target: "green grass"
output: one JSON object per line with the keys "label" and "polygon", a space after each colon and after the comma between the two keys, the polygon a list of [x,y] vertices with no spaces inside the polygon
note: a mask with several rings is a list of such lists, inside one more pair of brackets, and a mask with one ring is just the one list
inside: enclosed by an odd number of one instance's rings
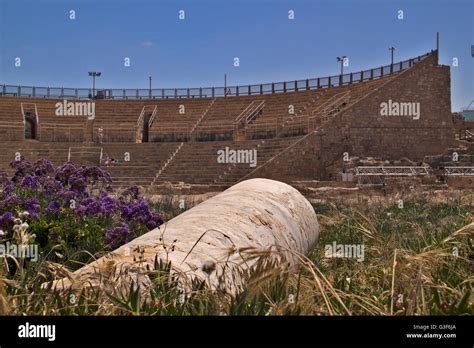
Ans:
{"label": "green grass", "polygon": [[[395,204],[370,204],[364,201],[356,205],[338,204],[314,204],[321,226],[320,240],[308,257],[301,256],[301,266],[296,272],[288,273],[263,256],[256,271],[248,275],[248,288],[243,292],[233,296],[207,290],[202,282],[194,281],[191,291],[185,295],[180,292],[178,280],[171,274],[169,266],[157,260],[149,273],[152,284],[149,290],[138,289],[132,284],[127,288],[91,289],[80,292],[56,292],[51,289],[52,280],[63,277],[68,271],[60,264],[42,261],[18,268],[15,275],[7,274],[4,268],[4,262],[0,259],[0,314],[6,315],[211,315],[474,315],[473,290],[473,206],[467,200],[459,199],[441,203],[421,200],[405,201],[402,210]],[[339,243],[364,245],[364,260],[360,262],[353,258],[325,258],[325,244]],[[168,217],[175,216],[179,211],[170,210]]]}

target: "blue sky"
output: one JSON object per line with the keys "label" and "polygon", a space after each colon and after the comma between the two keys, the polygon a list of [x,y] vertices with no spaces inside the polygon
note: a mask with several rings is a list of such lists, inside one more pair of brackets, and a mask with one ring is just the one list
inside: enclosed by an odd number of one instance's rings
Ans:
{"label": "blue sky", "polygon": [[[402,60],[422,54],[435,47],[435,32],[441,33],[440,62],[449,65],[453,57],[458,57],[459,66],[451,69],[453,111],[467,106],[474,97],[474,59],[470,55],[470,47],[474,42],[474,0],[468,0],[273,0],[101,0],[0,0],[0,83],[65,87],[90,87],[91,83],[86,71],[94,70],[101,71],[102,75],[97,82],[98,88],[148,88],[148,76],[153,75],[153,88],[222,86],[224,73],[228,74],[228,84],[245,84],[300,79],[337,74],[340,68],[335,56],[346,55],[350,58],[350,65],[345,71],[357,71],[390,63],[388,47],[396,46],[395,61]],[[14,57],[21,57],[22,67],[14,67]],[[233,67],[233,57],[240,57],[240,68]],[[76,20],[69,20],[69,10],[76,10]],[[288,20],[288,10],[295,10],[295,20]],[[404,10],[404,20],[397,19],[397,10]],[[124,57],[130,57],[131,67],[124,67]],[[181,10],[185,10],[185,19],[180,21],[177,14]]]}

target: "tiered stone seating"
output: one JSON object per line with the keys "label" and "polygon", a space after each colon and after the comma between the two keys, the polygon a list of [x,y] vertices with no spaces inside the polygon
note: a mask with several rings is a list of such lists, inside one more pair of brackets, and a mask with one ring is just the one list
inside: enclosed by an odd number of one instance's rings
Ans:
{"label": "tiered stone seating", "polygon": [[240,96],[238,97],[231,97],[217,98],[215,102],[195,131],[195,137],[197,141],[227,140],[233,139],[234,126],[234,122],[236,119],[252,101],[260,101],[265,98],[262,96]]}
{"label": "tiered stone seating", "polygon": [[[277,138],[264,140],[265,144],[264,146],[261,140],[250,140],[239,142],[228,141],[208,142],[200,142],[198,147],[193,143],[185,143],[184,145],[171,162],[157,178],[156,182],[177,182],[198,183],[202,184],[211,183],[216,183],[225,184],[233,182],[244,175],[252,171],[257,167],[252,167],[247,163],[239,163],[234,166],[232,163],[218,163],[218,150],[225,150],[227,146],[231,150],[256,150],[257,158],[257,166],[261,165],[282,150],[295,141],[295,138],[291,139]],[[231,167],[233,171],[231,175]]]}
{"label": "tiered stone seating", "polygon": [[[190,131],[210,105],[211,99],[204,98],[198,99],[130,100],[96,100],[96,118],[94,121],[94,133],[93,138],[95,141],[99,140],[99,128],[102,128],[102,140],[104,143],[111,142],[135,142],[137,133],[141,131],[137,126],[144,127],[138,123],[143,107],[147,106],[144,118],[150,117],[150,111],[156,106],[156,114],[149,130],[149,141],[153,142],[189,140]],[[184,113],[180,113],[181,107],[184,109]]]}
{"label": "tiered stone seating", "polygon": [[28,161],[33,162],[41,158],[45,158],[53,162],[54,165],[58,166],[66,162],[68,158],[68,150],[71,143],[64,143],[56,142],[44,143],[36,141],[20,141],[16,142],[0,142],[0,147],[2,150],[0,153],[0,169],[5,169],[7,173],[12,174],[12,170],[8,164],[16,159],[16,153],[18,153]]}
{"label": "tiered stone seating", "polygon": [[[290,138],[284,138],[264,139],[259,141],[256,145],[258,162],[257,163],[257,167],[261,166],[282,151],[300,139],[302,137],[294,137]],[[256,169],[243,164],[230,165],[230,164],[225,166],[224,171],[221,171],[215,180],[216,183],[227,185],[231,185]]]}
{"label": "tiered stone seating", "polygon": [[[257,150],[257,167],[269,161],[283,151],[329,122],[343,109],[350,107],[398,75],[394,75],[364,82],[338,87],[283,93],[246,95],[209,98],[185,98],[121,100],[102,99],[90,100],[80,100],[68,99],[68,101],[95,103],[95,119],[87,119],[87,115],[77,116],[56,116],[56,103],[62,103],[63,99],[0,97],[0,139],[5,150],[0,153],[0,166],[5,167],[14,157],[15,152],[19,152],[31,161],[45,157],[59,165],[67,160],[70,147],[84,149],[72,159],[82,163],[91,162],[102,166],[96,153],[102,153],[102,160],[107,157],[120,160],[120,165],[111,165],[107,168],[112,174],[115,186],[148,185],[152,183],[173,182],[225,185],[233,183],[252,173],[256,169],[247,163],[219,163],[217,151],[228,148],[232,150]],[[25,127],[21,107],[21,103],[30,104],[29,110],[37,110],[38,123],[36,140],[24,140]],[[123,159],[126,152],[131,156],[130,162]],[[156,110],[150,120],[151,110]],[[420,84],[416,81],[413,90]],[[430,66],[428,60],[425,69]],[[183,106],[184,113],[179,112]],[[472,153],[469,158],[472,164]]]}
{"label": "tiered stone seating", "polygon": [[[159,169],[178,145],[177,143],[150,143],[146,144],[105,144],[97,149],[102,149],[102,163],[99,163],[99,151],[96,155],[96,163],[84,161],[86,157],[78,155],[72,156],[71,161],[77,164],[100,165],[112,175],[113,181],[112,186],[119,187],[126,187],[134,185],[139,185],[143,186],[150,185]],[[15,159],[15,155],[17,152],[27,160],[33,162],[39,159],[44,158],[51,160],[56,167],[68,161],[69,148],[75,144],[55,142],[45,143],[34,141],[23,141],[14,143],[10,142],[7,143],[1,142],[0,145],[4,151],[0,152],[0,169],[4,169],[11,175],[13,171],[8,164]],[[107,157],[119,160],[119,164],[115,165],[110,162],[106,167],[105,160]],[[129,161],[124,160],[126,155],[129,159]]]}
{"label": "tiered stone seating", "polygon": [[[99,133],[99,129],[102,128],[102,142],[127,142],[134,143],[136,139],[137,125],[138,120],[143,107],[146,103],[140,100],[95,100],[96,110],[96,116],[93,123],[93,140],[97,142],[100,138]],[[148,101],[148,104],[152,104],[153,101]]]}
{"label": "tiered stone seating", "polygon": [[[308,121],[318,117],[321,108],[346,91],[351,90],[351,102],[354,102],[387,80],[383,79],[347,87],[290,93],[208,99],[126,100],[96,100],[95,117],[93,121],[93,138],[95,145],[102,148],[102,166],[106,158],[119,159],[120,165],[111,164],[107,167],[114,179],[113,186],[148,185],[167,181],[227,185],[237,181],[255,169],[247,164],[217,163],[217,151],[227,148],[235,149],[257,150],[257,166],[261,165],[306,134],[308,130]],[[25,153],[27,158],[33,160],[43,157],[52,159],[57,165],[66,161],[70,143],[52,143],[62,140],[70,142],[83,140],[87,122],[86,117],[55,116],[55,104],[60,100],[32,99],[26,101],[36,103],[41,131],[40,146],[19,144],[19,150]],[[137,122],[145,104],[150,111],[156,106],[157,111],[149,132],[149,144],[135,144],[137,132]],[[263,102],[263,107],[244,128],[245,134],[244,141],[234,141],[236,119],[252,102],[256,105]],[[11,98],[11,103],[1,103],[0,117],[9,118],[8,110],[14,110],[18,124],[23,128],[19,98]],[[0,162],[5,166],[13,157],[13,153],[6,152]],[[103,131],[102,144],[97,144],[99,127]],[[124,161],[125,152],[130,154],[130,161]],[[295,110],[293,115],[288,112],[290,105]],[[77,132],[71,131],[72,125],[81,130]],[[185,110],[184,114],[180,114],[181,105]],[[177,150],[176,156],[170,155]],[[184,141],[182,147],[178,141]]]}
{"label": "tiered stone seating", "polygon": [[64,99],[45,99],[35,98],[37,99],[25,100],[22,102],[29,104],[35,104],[38,114],[38,127],[39,133],[38,140],[45,142],[81,142],[85,140],[84,135],[87,116],[66,116],[68,115],[60,116],[56,115],[56,103],[63,103]]}
{"label": "tiered stone seating", "polygon": [[[260,116],[255,119],[256,120],[247,126],[246,133],[246,138],[250,139],[269,138],[277,136],[282,124],[289,119],[295,117],[304,117],[307,108],[325,92],[322,91],[305,91],[292,93],[291,96],[286,95],[271,95],[265,96],[265,106]],[[289,113],[291,109],[293,113]]]}
{"label": "tiered stone seating", "polygon": [[[173,143],[155,143],[133,144],[103,144],[103,148],[102,167],[110,173],[113,179],[112,186],[119,187],[126,187],[134,185],[147,186],[153,181],[158,171],[178,145],[178,143]],[[105,162],[107,158],[119,160],[119,164],[115,165],[111,162],[107,167]],[[125,161],[127,156],[130,161]]]}
{"label": "tiered stone seating", "polygon": [[284,122],[279,125],[279,131],[278,135],[287,137],[290,136],[304,135],[318,127],[331,113],[335,113],[355,103],[369,93],[392,79],[393,75],[387,77],[362,83],[322,90],[310,100],[312,101],[307,103],[305,108],[294,116],[289,118]]}
{"label": "tiered stone seating", "polygon": [[24,139],[24,126],[21,108],[23,103],[25,113],[30,111],[32,120],[36,118],[36,110],[38,118],[36,134],[37,140],[45,142],[80,142],[84,141],[84,135],[86,120],[86,116],[56,116],[56,103],[64,101],[60,99],[23,98],[7,97],[2,97],[0,105],[0,134],[2,134],[2,140],[20,140]]}
{"label": "tiered stone seating", "polygon": [[14,97],[2,97],[0,104],[0,140],[4,141],[9,140],[13,141],[18,140],[22,140],[24,136],[24,128],[23,119],[20,106],[19,99]]}
{"label": "tiered stone seating", "polygon": [[150,141],[186,141],[190,139],[190,133],[195,125],[211,105],[212,99],[196,99],[174,99],[158,100],[157,114],[150,128]]}

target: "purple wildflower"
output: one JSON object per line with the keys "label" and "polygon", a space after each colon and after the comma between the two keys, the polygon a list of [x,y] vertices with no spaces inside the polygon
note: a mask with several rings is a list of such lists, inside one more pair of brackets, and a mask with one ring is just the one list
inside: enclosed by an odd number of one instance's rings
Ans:
{"label": "purple wildflower", "polygon": [[139,190],[137,186],[132,186],[125,190],[121,193],[119,199],[124,202],[131,202],[139,198]]}
{"label": "purple wildflower", "polygon": [[60,237],[58,233],[53,231],[54,232],[50,232],[50,236],[53,242],[58,243],[59,241],[59,237]]}
{"label": "purple wildflower", "polygon": [[38,185],[38,181],[36,177],[30,175],[26,175],[23,179],[21,183],[21,187],[25,187],[36,188]]}
{"label": "purple wildflower", "polygon": [[36,198],[30,198],[25,201],[24,204],[25,209],[29,211],[39,211],[40,209],[40,203],[38,199]]}
{"label": "purple wildflower", "polygon": [[117,202],[111,197],[106,194],[108,193],[102,192],[99,197],[100,204],[101,206],[101,210],[104,215],[109,216],[113,214],[116,211],[117,207]]}
{"label": "purple wildflower", "polygon": [[54,173],[54,168],[50,160],[44,159],[40,159],[35,162],[33,166],[35,175],[37,176],[41,176]]}
{"label": "purple wildflower", "polygon": [[58,180],[64,185],[68,184],[69,180],[69,178],[76,170],[76,168],[73,163],[69,162],[67,162],[55,170],[55,176],[57,180]]}
{"label": "purple wildflower", "polygon": [[151,218],[147,221],[146,225],[149,230],[154,229],[158,227],[162,224],[163,224],[164,220],[163,216],[160,214],[153,214]]}
{"label": "purple wildflower", "polygon": [[60,210],[60,206],[58,202],[54,200],[53,200],[49,202],[45,212],[46,212],[47,215],[51,214],[55,214],[55,215],[59,214]]}
{"label": "purple wildflower", "polygon": [[1,169],[0,172],[0,185],[8,182],[9,181],[7,172],[5,170]]}
{"label": "purple wildflower", "polygon": [[43,186],[43,192],[47,194],[53,194],[61,190],[62,186],[60,182],[61,181],[56,180],[52,177],[42,177],[41,180],[40,180]]}
{"label": "purple wildflower", "polygon": [[15,173],[12,179],[13,182],[19,182],[21,178],[25,177],[24,176],[29,174],[32,175],[34,171],[33,169],[33,165],[29,162],[22,159],[22,160],[18,161],[14,161],[10,162],[10,166],[14,169],[15,169]]}
{"label": "purple wildflower", "polygon": [[4,227],[5,228],[9,222],[12,222],[14,218],[14,216],[9,210],[2,215],[0,215],[0,226]]}
{"label": "purple wildflower", "polygon": [[71,176],[70,176],[68,182],[70,186],[71,191],[78,193],[81,193],[87,190],[87,183],[84,177],[75,174]]}
{"label": "purple wildflower", "polygon": [[105,242],[112,248],[116,248],[128,242],[129,237],[131,233],[128,225],[120,221],[115,227],[106,229],[105,232]]}
{"label": "purple wildflower", "polygon": [[75,199],[77,195],[76,192],[65,189],[62,190],[57,193],[57,197],[65,204],[69,204],[71,200]]}
{"label": "purple wildflower", "polygon": [[0,209],[4,210],[13,210],[17,208],[21,203],[22,201],[20,197],[16,195],[9,195],[2,201],[0,201]]}

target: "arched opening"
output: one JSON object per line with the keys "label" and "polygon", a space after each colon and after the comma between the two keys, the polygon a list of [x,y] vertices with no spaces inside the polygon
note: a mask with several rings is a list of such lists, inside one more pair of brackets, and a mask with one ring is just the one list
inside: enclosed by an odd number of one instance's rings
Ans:
{"label": "arched opening", "polygon": [[25,122],[24,133],[25,139],[36,139],[36,123],[30,118],[25,118]]}
{"label": "arched opening", "polygon": [[142,138],[142,142],[148,142],[149,140],[149,123],[151,116],[151,114],[147,114],[144,118],[143,127]]}

